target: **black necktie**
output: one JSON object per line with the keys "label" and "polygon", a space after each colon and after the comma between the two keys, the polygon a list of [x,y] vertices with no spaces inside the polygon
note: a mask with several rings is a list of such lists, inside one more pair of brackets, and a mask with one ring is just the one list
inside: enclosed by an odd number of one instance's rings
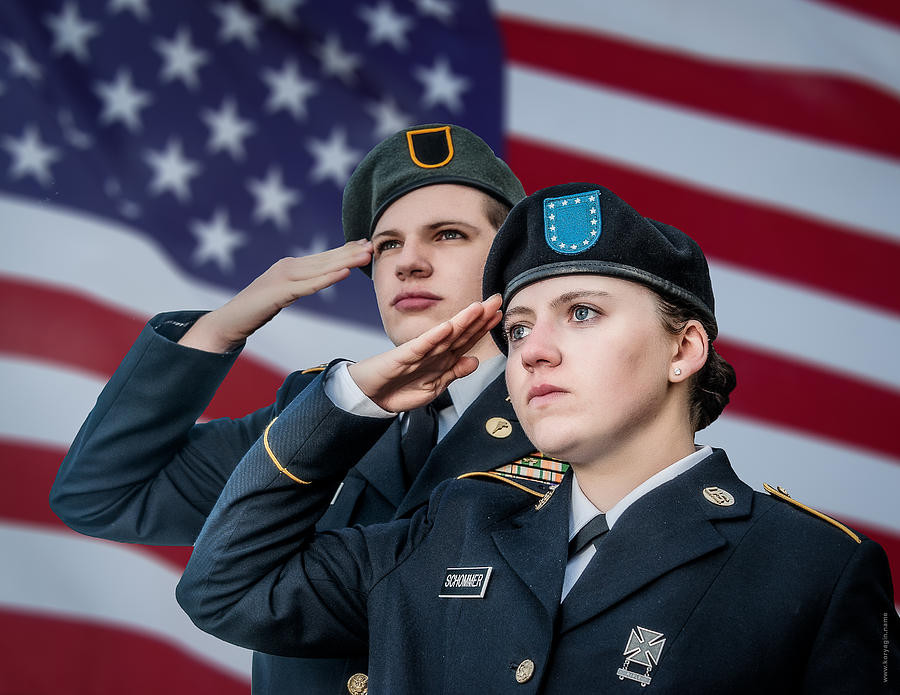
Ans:
{"label": "black necktie", "polygon": [[604,514],[601,513],[593,518],[581,529],[576,534],[569,542],[568,551],[568,556],[570,559],[583,550],[590,544],[594,543],[598,539],[609,530]]}
{"label": "black necktie", "polygon": [[408,428],[400,441],[407,486],[412,483],[437,441],[438,421],[437,417],[438,411],[453,404],[449,391],[445,390],[434,400],[425,406],[413,410],[408,413]]}

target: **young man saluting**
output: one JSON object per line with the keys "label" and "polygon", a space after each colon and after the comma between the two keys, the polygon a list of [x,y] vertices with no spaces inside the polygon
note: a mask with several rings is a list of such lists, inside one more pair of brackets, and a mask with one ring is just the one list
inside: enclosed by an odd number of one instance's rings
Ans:
{"label": "young man saluting", "polygon": [[[250,335],[295,300],[339,281],[356,266],[371,274],[385,333],[399,345],[449,318],[481,295],[482,269],[492,241],[509,208],[525,195],[520,182],[479,137],[455,125],[430,125],[399,132],[376,146],[361,162],[345,188],[342,216],[347,245],[311,257],[282,259],[221,308],[211,312],[173,312],[153,317],[104,389],[63,462],[51,494],[51,506],[64,522],[82,533],[120,541],[172,545],[193,543],[235,465],[268,425],[301,391],[322,389],[347,410],[364,416],[381,410],[358,390],[343,365],[329,371],[327,380],[319,369],[289,374],[272,405],[236,420],[224,419],[195,424]],[[406,516],[426,502],[435,484],[470,469],[475,457],[483,470],[492,470],[533,451],[509,404],[503,377],[504,359],[488,336],[473,348],[482,365],[474,374],[450,387],[451,401],[435,411],[423,407],[398,419],[373,446],[348,438],[341,452],[349,470],[338,493],[317,527],[324,530]],[[253,692],[292,693],[342,692],[351,675],[366,671],[365,659],[289,659],[255,654]]]}

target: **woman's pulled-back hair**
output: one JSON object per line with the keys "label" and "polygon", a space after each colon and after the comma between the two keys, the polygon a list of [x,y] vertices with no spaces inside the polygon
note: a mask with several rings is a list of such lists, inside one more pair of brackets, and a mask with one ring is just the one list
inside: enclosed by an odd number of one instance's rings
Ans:
{"label": "woman's pulled-back hair", "polygon": [[[717,419],[729,401],[729,395],[736,385],[736,376],[734,368],[718,354],[710,340],[707,360],[703,367],[692,377],[689,399],[691,423],[694,431],[702,430]],[[696,309],[676,299],[665,298],[657,294],[658,306],[665,329],[673,334],[678,334],[690,320],[697,320],[702,324],[708,335],[714,335],[715,331]]]}

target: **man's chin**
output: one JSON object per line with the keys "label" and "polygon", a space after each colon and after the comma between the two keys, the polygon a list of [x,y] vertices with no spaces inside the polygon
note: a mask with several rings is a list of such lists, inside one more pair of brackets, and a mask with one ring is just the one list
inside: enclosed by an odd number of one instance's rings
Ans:
{"label": "man's chin", "polygon": [[390,327],[385,326],[385,332],[394,345],[400,345],[416,338],[435,326],[443,322],[443,318],[437,319],[428,316],[420,315],[412,316],[408,315],[403,317],[403,321],[394,321]]}

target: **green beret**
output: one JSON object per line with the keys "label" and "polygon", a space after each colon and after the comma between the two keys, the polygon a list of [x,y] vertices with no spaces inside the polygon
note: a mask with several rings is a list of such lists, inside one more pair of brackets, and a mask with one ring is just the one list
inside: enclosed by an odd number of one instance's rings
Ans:
{"label": "green beret", "polygon": [[485,142],[472,132],[460,126],[444,124],[427,124],[413,127],[390,136],[374,147],[358,165],[345,186],[342,204],[342,222],[346,241],[371,237],[377,221],[390,204],[400,197],[416,189],[433,184],[460,184],[476,188],[511,206],[523,198],[525,194],[523,187],[506,163],[499,159]]}
{"label": "green beret", "polygon": [[[484,297],[502,293],[504,311],[515,292],[535,282],[560,275],[593,274],[620,278],[643,284],[665,297],[677,300],[695,309],[712,327],[711,341],[717,332],[714,310],[714,298],[707,262],[699,245],[683,232],[669,225],[644,217],[610,190],[596,184],[570,183],[542,189],[521,201],[513,208],[497,234],[486,262],[483,286]],[[507,347],[501,325],[491,331],[495,341],[505,354]]]}

